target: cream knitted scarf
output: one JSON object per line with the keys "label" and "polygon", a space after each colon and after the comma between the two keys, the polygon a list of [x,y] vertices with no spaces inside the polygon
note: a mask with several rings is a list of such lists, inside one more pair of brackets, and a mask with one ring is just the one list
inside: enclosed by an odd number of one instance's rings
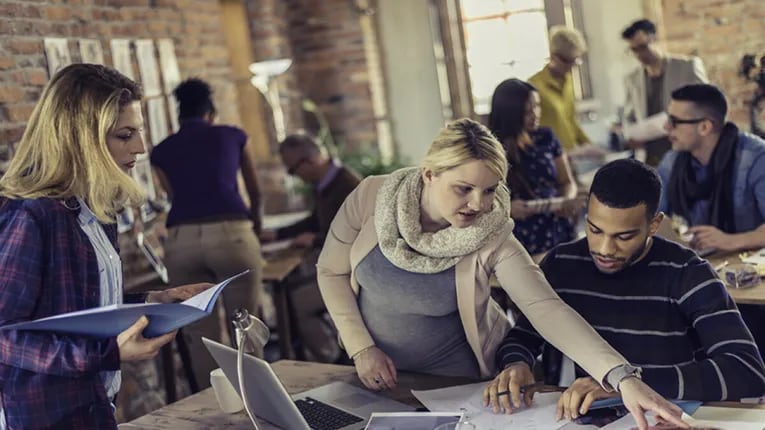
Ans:
{"label": "cream knitted scarf", "polygon": [[420,203],[423,187],[420,168],[404,168],[394,172],[387,177],[378,192],[375,209],[375,226],[381,251],[390,262],[401,269],[416,273],[437,273],[452,267],[463,257],[479,249],[504,230],[513,226],[510,220],[510,198],[506,187],[498,187],[492,210],[479,216],[471,226],[463,228],[450,226],[436,232],[423,232],[420,220]]}

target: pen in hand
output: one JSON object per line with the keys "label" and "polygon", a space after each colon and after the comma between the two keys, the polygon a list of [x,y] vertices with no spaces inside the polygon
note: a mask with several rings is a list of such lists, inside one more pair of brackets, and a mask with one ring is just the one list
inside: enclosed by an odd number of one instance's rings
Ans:
{"label": "pen in hand", "polygon": [[[524,385],[520,387],[520,394],[522,395],[528,393],[526,392],[535,391],[563,392],[567,388],[563,387],[545,386],[543,382],[534,382],[536,383]],[[497,393],[497,397],[504,395],[510,395],[510,390],[502,391]]]}

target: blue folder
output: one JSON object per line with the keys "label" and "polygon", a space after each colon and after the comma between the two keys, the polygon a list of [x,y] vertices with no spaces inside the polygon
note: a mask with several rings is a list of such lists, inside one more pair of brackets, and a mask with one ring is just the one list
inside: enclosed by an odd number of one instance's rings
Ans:
{"label": "blue folder", "polygon": [[[590,410],[594,410],[612,407],[624,406],[622,400],[619,396],[614,398],[601,399],[593,402],[589,409]],[[685,400],[669,400],[673,403],[681,408],[686,414],[691,415],[700,407],[702,403],[701,401]]]}
{"label": "blue folder", "polygon": [[234,280],[246,274],[248,270],[227,279],[181,303],[174,303],[162,304],[157,303],[141,304],[118,304],[63,314],[31,321],[22,322],[0,327],[0,330],[24,330],[49,331],[58,333],[86,335],[97,338],[114,337],[121,333],[135,323],[137,319],[144,315],[149,319],[149,325],[143,330],[143,335],[148,338],[163,335],[207,316],[212,312],[216,301],[222,290]]}

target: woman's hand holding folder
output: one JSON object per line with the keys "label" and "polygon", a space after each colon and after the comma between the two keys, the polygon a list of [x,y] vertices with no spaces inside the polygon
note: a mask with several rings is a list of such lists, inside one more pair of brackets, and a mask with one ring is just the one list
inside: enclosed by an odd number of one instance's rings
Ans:
{"label": "woman's hand holding folder", "polygon": [[151,339],[144,338],[142,334],[143,330],[148,326],[149,320],[146,316],[142,316],[131,326],[117,336],[117,342],[119,349],[120,357],[120,361],[136,361],[150,359],[154,358],[158,353],[160,348],[172,340],[177,333],[177,330],[171,332]]}

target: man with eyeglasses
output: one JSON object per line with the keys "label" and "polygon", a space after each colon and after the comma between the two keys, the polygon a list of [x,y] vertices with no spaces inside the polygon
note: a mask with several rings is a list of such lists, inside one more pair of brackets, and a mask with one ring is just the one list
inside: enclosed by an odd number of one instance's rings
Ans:
{"label": "man with eyeglasses", "polygon": [[732,122],[726,122],[727,104],[724,94],[715,86],[707,84],[691,84],[679,88],[672,92],[667,112],[669,118],[665,126],[672,148],[661,161],[658,170],[664,184],[660,209],[668,214],[680,216],[687,220],[693,237],[691,246],[699,250],[712,248],[722,251],[750,250],[765,247],[765,141],[754,135],[740,131]]}
{"label": "man with eyeglasses", "polygon": [[552,26],[549,31],[550,57],[548,64],[528,80],[539,92],[541,108],[540,125],[551,128],[561,144],[564,151],[569,153],[579,146],[588,144],[590,140],[579,125],[576,118],[575,97],[571,72],[574,66],[581,64],[581,57],[587,50],[584,38],[577,30],[563,26]]}
{"label": "man with eyeglasses", "polygon": [[[740,131],[732,122],[726,122],[727,104],[724,94],[716,87],[708,84],[693,84],[674,90],[667,111],[669,118],[665,127],[673,148],[667,153],[657,169],[663,182],[660,210],[671,215],[681,216],[687,220],[692,234],[691,246],[697,249],[715,249],[725,252],[765,248],[765,141],[754,135]],[[765,314],[759,305],[738,304],[739,309],[759,349],[765,348]]]}
{"label": "man with eyeglasses", "polygon": [[[624,106],[623,121],[630,123],[638,122],[664,111],[669,103],[671,91],[680,86],[695,83],[707,83],[707,78],[705,69],[700,57],[686,57],[664,53],[656,42],[656,26],[650,20],[641,19],[632,23],[622,33],[622,37],[628,44],[628,48],[641,64],[640,66],[626,76],[625,83],[626,100]],[[664,137],[646,142],[628,141],[627,145],[633,148],[646,148],[646,164],[656,166],[671,145]]]}
{"label": "man with eyeglasses", "polygon": [[[311,248],[315,251],[306,256],[306,270],[314,270],[316,260],[332,221],[346,198],[360,182],[360,178],[356,173],[325,155],[312,137],[304,134],[288,135],[280,145],[279,150],[282,161],[289,175],[297,177],[314,188],[312,214],[306,219],[296,224],[282,228],[274,232],[264,232],[261,238],[265,240],[293,238],[292,245],[298,247]],[[336,339],[336,334],[323,317],[326,310],[313,275],[307,277],[313,280],[292,290],[292,295],[295,313],[302,340],[310,359],[315,361],[332,362],[337,361],[341,354]]]}
{"label": "man with eyeglasses", "polygon": [[286,137],[279,147],[280,156],[288,174],[299,178],[304,182],[314,187],[315,194],[313,200],[314,208],[310,217],[305,220],[294,225],[279,229],[276,233],[276,238],[295,238],[293,245],[301,247],[316,247],[320,249],[334,217],[347,196],[361,181],[357,174],[324,154],[313,138],[304,134],[294,134]]}

